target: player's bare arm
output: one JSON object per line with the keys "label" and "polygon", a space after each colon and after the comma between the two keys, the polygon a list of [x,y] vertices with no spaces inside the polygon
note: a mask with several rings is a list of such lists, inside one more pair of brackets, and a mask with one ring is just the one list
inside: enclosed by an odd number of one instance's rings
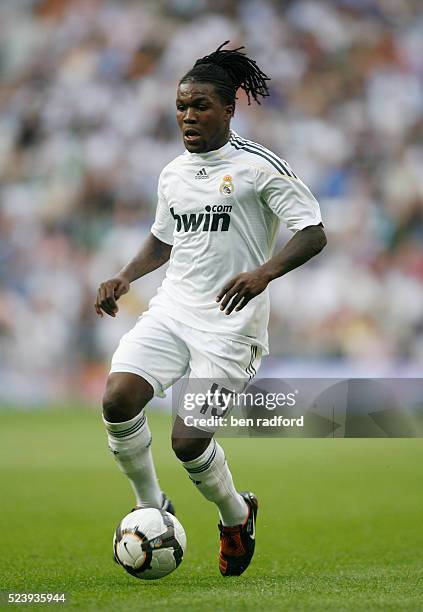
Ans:
{"label": "player's bare arm", "polygon": [[314,226],[309,226],[297,232],[285,246],[265,264],[253,271],[239,274],[230,280],[222,289],[215,300],[221,302],[220,307],[228,315],[235,311],[242,310],[249,301],[264,291],[271,281],[282,276],[305,263],[320,252],[325,246],[327,241],[323,228],[321,224]]}
{"label": "player's bare arm", "polygon": [[129,291],[130,283],[142,277],[160,267],[169,260],[172,246],[161,241],[151,233],[136,256],[115,276],[101,283],[97,292],[97,296],[95,306],[96,313],[102,317],[104,312],[110,316],[115,317],[118,311],[117,300]]}

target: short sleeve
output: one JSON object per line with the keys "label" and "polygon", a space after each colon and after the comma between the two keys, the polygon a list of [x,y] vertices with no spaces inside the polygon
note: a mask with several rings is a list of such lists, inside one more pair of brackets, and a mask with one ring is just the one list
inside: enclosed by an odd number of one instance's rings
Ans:
{"label": "short sleeve", "polygon": [[152,234],[161,241],[172,246],[174,241],[173,237],[174,225],[174,220],[170,212],[169,207],[162,190],[161,180],[159,180],[158,191],[158,202],[156,212],[155,220],[152,226],[151,231]]}
{"label": "short sleeve", "polygon": [[264,201],[273,212],[286,226],[290,231],[295,232],[311,225],[317,225],[322,222],[319,204],[312,194],[308,187],[299,179],[262,168],[257,170],[256,181],[256,187],[261,200]]}

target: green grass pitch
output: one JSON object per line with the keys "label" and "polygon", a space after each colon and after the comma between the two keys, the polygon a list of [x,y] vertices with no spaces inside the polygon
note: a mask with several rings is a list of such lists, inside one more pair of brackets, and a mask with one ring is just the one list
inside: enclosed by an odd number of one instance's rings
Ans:
{"label": "green grass pitch", "polygon": [[[243,577],[223,579],[218,572],[217,559],[218,538],[216,509],[199,495],[174,456],[169,445],[170,417],[160,414],[150,414],[156,464],[162,486],[175,503],[178,516],[187,531],[188,549],[180,569],[161,581],[145,582],[133,578],[112,562],[111,544],[114,527],[133,505],[131,489],[108,452],[100,415],[88,410],[0,412],[1,556],[0,589],[7,592],[65,592],[69,600],[65,609],[122,611],[143,610],[334,610],[423,610],[423,441],[419,439],[284,439],[222,439],[238,489],[252,489],[260,499],[256,555]],[[48,607],[25,605],[24,609]],[[14,609],[12,605],[3,604],[1,608]]]}

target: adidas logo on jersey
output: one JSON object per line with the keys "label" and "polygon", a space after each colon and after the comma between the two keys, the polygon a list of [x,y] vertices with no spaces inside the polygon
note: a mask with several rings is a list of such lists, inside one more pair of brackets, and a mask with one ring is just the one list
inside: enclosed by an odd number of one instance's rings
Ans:
{"label": "adidas logo on jersey", "polygon": [[169,208],[171,213],[176,222],[176,231],[195,232],[201,228],[201,231],[228,231],[231,219],[230,214],[233,205],[205,205],[205,213],[175,214],[173,207]]}
{"label": "adidas logo on jersey", "polygon": [[205,168],[203,166],[195,175],[195,179],[208,179],[209,177],[207,173]]}

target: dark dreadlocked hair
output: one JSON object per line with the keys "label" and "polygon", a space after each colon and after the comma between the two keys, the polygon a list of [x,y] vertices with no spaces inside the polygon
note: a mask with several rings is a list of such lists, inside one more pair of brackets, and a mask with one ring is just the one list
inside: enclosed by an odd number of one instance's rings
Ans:
{"label": "dark dreadlocked hair", "polygon": [[241,50],[245,48],[244,46],[231,50],[222,48],[231,41],[226,41],[212,53],[196,61],[192,69],[185,74],[179,82],[179,84],[191,81],[210,83],[214,85],[216,92],[224,103],[231,104],[235,107],[236,93],[239,88],[245,91],[248,99],[248,104],[251,104],[251,97],[260,105],[259,96],[264,97],[270,95],[266,81],[271,80],[257,65],[255,61],[248,57]]}

